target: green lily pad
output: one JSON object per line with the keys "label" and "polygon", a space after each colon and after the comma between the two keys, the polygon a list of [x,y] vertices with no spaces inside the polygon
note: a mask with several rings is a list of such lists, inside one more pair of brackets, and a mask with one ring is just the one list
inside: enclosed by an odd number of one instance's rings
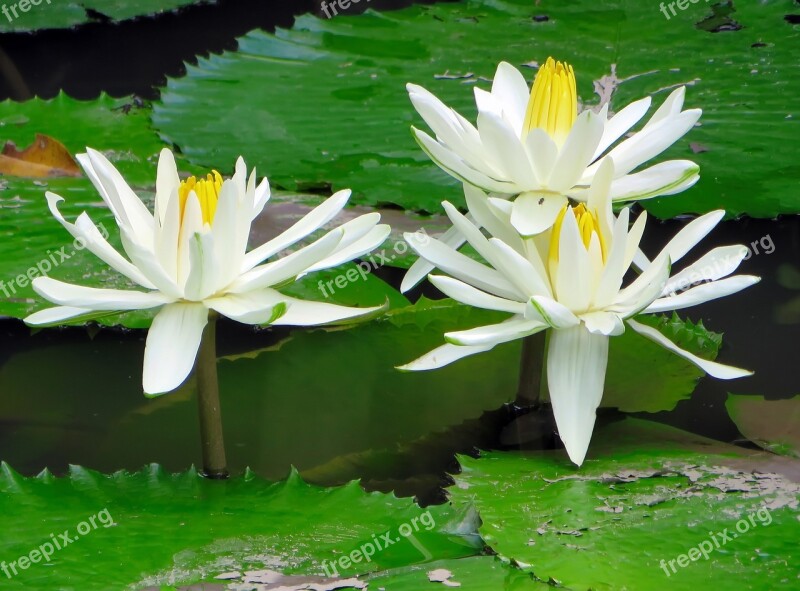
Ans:
{"label": "green lily pad", "polygon": [[459,185],[431,164],[410,136],[409,125],[423,125],[408,100],[404,84],[420,83],[471,120],[475,117],[472,86],[487,88],[498,61],[506,60],[521,68],[529,80],[535,73],[535,64],[552,55],[570,61],[576,69],[580,99],[589,108],[610,96],[613,111],[649,93],[658,105],[675,86],[688,85],[687,106],[704,108],[701,124],[660,158],[692,158],[701,165],[701,183],[683,194],[646,202],[644,206],[660,217],[725,208],[729,213],[768,217],[800,211],[800,201],[794,188],[800,172],[793,150],[775,149],[793,143],[799,119],[785,99],[800,93],[800,32],[783,19],[794,6],[790,0],[777,0],[764,3],[736,3],[733,15],[741,30],[712,33],[694,25],[709,16],[709,5],[695,3],[668,20],[653,5],[632,0],[559,2],[544,0],[533,5],[526,0],[469,1],[326,19],[303,15],[291,30],[253,31],[239,40],[239,50],[200,60],[197,66],[187,65],[187,76],[170,80],[152,114],[154,123],[164,137],[178,145],[193,163],[206,166],[241,152],[258,163],[279,184],[292,190],[326,186],[355,188],[361,204],[393,203],[406,208],[438,213],[442,199],[464,204]]}
{"label": "green lily pad", "polygon": [[[133,474],[121,472],[106,476],[74,465],[67,478],[55,478],[47,472],[33,478],[22,478],[3,463],[0,476],[0,504],[7,521],[0,538],[0,552],[12,576],[4,576],[3,589],[55,588],[86,591],[146,587],[211,580],[224,572],[268,569],[290,575],[321,577],[332,574],[330,562],[339,561],[339,573],[347,577],[432,560],[474,555],[477,550],[467,537],[447,534],[462,527],[462,517],[447,507],[420,508],[411,501],[379,493],[365,493],[356,482],[337,488],[321,488],[305,483],[294,471],[283,482],[271,483],[249,474],[226,481],[207,481],[192,470],[179,474],[167,474],[157,464]],[[383,547],[367,560],[343,567],[340,559],[379,538]],[[22,564],[17,557],[35,558],[37,563]],[[73,541],[60,549],[52,542],[67,543],[61,532]],[[42,560],[41,547],[52,555],[49,561]]]}
{"label": "green lily pad", "polygon": [[740,395],[729,394],[726,405],[729,414],[742,434],[755,444],[773,453],[800,458],[800,396],[783,400],[767,400],[762,396]]}
{"label": "green lily pad", "polygon": [[668,588],[684,590],[706,588],[709,580],[722,589],[770,590],[796,587],[800,529],[797,511],[800,498],[800,462],[725,445],[662,425],[630,418],[596,430],[586,463],[579,469],[570,463],[562,450],[536,453],[490,452],[477,459],[461,457],[463,471],[450,491],[453,503],[473,506],[481,515],[481,536],[501,558],[513,561],[542,579],[555,581],[570,589],[659,591]]}
{"label": "green lily pad", "polygon": [[82,1],[46,0],[26,0],[7,4],[7,11],[0,14],[0,33],[34,31],[45,29],[56,29],[69,28],[90,22],[103,17],[117,22],[143,16],[153,15],[198,3],[198,0],[86,0]]}

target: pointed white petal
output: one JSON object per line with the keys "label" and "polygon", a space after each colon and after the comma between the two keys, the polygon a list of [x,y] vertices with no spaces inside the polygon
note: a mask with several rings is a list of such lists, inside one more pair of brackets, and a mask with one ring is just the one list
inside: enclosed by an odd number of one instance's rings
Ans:
{"label": "pointed white petal", "polygon": [[93,310],[85,308],[80,308],[65,306],[57,306],[38,311],[28,316],[23,320],[27,324],[33,326],[56,325],[62,322],[93,313]]}
{"label": "pointed white petal", "polygon": [[547,357],[547,378],[550,398],[559,434],[572,461],[579,466],[583,463],[593,431],[596,417],[596,410],[602,400],[608,356],[608,337],[591,333],[583,326],[551,331]]}
{"label": "pointed white petal", "polygon": [[523,301],[532,296],[540,295],[550,297],[552,293],[547,275],[542,263],[538,260],[534,263],[498,239],[492,237],[489,242],[495,251],[495,267],[524,294]]}
{"label": "pointed white petal", "polygon": [[513,180],[517,185],[530,189],[537,187],[537,181],[526,151],[519,138],[518,133],[503,119],[492,113],[483,112],[478,115],[478,128],[484,148],[494,155],[498,161],[498,165],[504,174],[505,178]]}
{"label": "pointed white petal", "polygon": [[422,371],[436,369],[446,366],[465,357],[488,351],[492,349],[495,345],[477,346],[459,346],[451,344],[446,344],[435,349],[413,361],[407,364],[397,367],[398,370],[405,371]]}
{"label": "pointed white petal", "polygon": [[472,259],[456,251],[434,238],[427,238],[424,242],[415,235],[407,232],[404,237],[415,252],[446,273],[475,287],[503,298],[520,301],[525,300],[528,296],[524,294],[499,272]]}
{"label": "pointed white petal", "polygon": [[579,115],[560,151],[548,183],[548,188],[553,191],[560,192],[567,191],[577,183],[592,160],[603,133],[603,121],[592,111],[587,110]]}
{"label": "pointed white petal", "polygon": [[673,293],[684,289],[692,285],[708,281],[715,281],[731,274],[737,269],[742,260],[747,256],[749,249],[743,245],[733,245],[715,248],[671,278],[663,290],[662,295]]}
{"label": "pointed white petal", "polygon": [[230,319],[247,324],[265,324],[275,320],[286,312],[288,298],[277,291],[269,288],[265,288],[241,294],[227,294],[223,296],[208,299],[203,302],[207,307]]}
{"label": "pointed white petal", "polygon": [[169,149],[165,148],[160,152],[157,170],[155,206],[156,218],[163,223],[166,213],[168,201],[172,198],[173,192],[177,192],[180,185],[180,181],[173,153]]}
{"label": "pointed white petal", "polygon": [[571,328],[579,324],[579,318],[563,305],[548,297],[538,296],[534,296],[529,301],[529,307],[525,315],[527,319],[540,321],[551,327],[558,329],[562,329]]}
{"label": "pointed white petal", "polygon": [[613,300],[620,290],[623,280],[628,268],[624,266],[628,239],[629,209],[625,208],[621,212],[615,223],[612,240],[606,263],[592,301],[593,306],[603,308]]}
{"label": "pointed white petal", "polygon": [[306,273],[309,268],[333,253],[342,239],[344,232],[339,228],[328,233],[314,242],[278,260],[261,265],[243,274],[231,284],[228,290],[232,293],[243,293],[262,288],[275,286]]}
{"label": "pointed white petal", "polygon": [[68,223],[58,209],[58,204],[64,199],[54,193],[46,192],[46,198],[50,212],[73,237],[82,241],[89,251],[118,272],[147,289],[152,289],[156,287],[133,264],[128,261],[113,248],[84,211],[77,219],[75,224]]}
{"label": "pointed white petal", "polygon": [[459,302],[470,306],[515,314],[524,314],[526,306],[520,302],[497,297],[475,288],[461,281],[446,276],[436,275],[429,275],[430,282],[447,296]]}
{"label": "pointed white petal", "polygon": [[664,297],[656,300],[643,311],[650,313],[677,310],[697,305],[736,293],[759,282],[761,277],[745,275],[738,275],[728,278],[702,284],[674,296]]}
{"label": "pointed white petal", "polygon": [[241,270],[243,272],[248,271],[268,258],[300,241],[319,229],[333,219],[346,205],[351,195],[351,191],[347,189],[334,194],[299,220],[288,229],[276,237],[253,250],[245,255]]}
{"label": "pointed white petal", "polygon": [[517,186],[508,179],[493,178],[473,168],[455,153],[432,138],[427,134],[417,129],[412,127],[412,131],[420,146],[436,164],[446,172],[463,182],[467,182],[485,190],[508,194],[513,194],[519,192]]}
{"label": "pointed white petal", "polygon": [[358,217],[340,226],[344,233],[342,240],[332,254],[309,268],[308,272],[335,267],[361,256],[373,250],[382,244],[387,239],[391,232],[390,225],[376,223],[380,220],[380,213],[374,212]]}
{"label": "pointed white petal", "polygon": [[249,235],[251,219],[249,214],[243,216],[245,207],[241,202],[234,182],[226,179],[221,188],[214,217],[211,228],[212,242],[214,250],[213,255],[219,266],[215,271],[216,277],[216,289],[221,288],[229,284],[239,274],[245,254],[246,244],[246,239]]}
{"label": "pointed white petal", "polygon": [[580,318],[585,325],[587,330],[594,334],[609,336],[616,336],[621,335],[624,331],[624,323],[618,315],[610,312],[600,311],[595,311],[581,314]]}
{"label": "pointed white petal", "polygon": [[498,66],[493,80],[491,93],[502,106],[503,114],[518,137],[523,126],[529,95],[529,90],[525,79],[518,69],[506,62],[501,62]]}
{"label": "pointed white petal", "polygon": [[553,265],[551,271],[551,282],[554,283],[556,299],[571,310],[578,311],[586,310],[592,297],[592,291],[589,255],[583,243],[572,208],[569,208],[564,216],[559,241],[559,256],[557,264]]}
{"label": "pointed white petal", "polygon": [[203,332],[208,320],[208,309],[201,303],[176,303],[164,307],[156,316],[148,333],[144,357],[143,378],[143,387],[146,394],[152,395],[164,393],[174,390],[188,377],[194,365]]}
{"label": "pointed white petal", "polygon": [[458,331],[445,333],[445,339],[451,344],[463,346],[478,346],[495,345],[526,337],[546,329],[548,326],[542,322],[535,320],[527,320],[522,317],[514,317],[499,324],[489,325],[463,331]]}
{"label": "pointed white petal", "polygon": [[330,325],[372,314],[385,308],[382,306],[362,308],[350,307],[319,302],[308,301],[287,297],[283,297],[288,305],[287,312],[272,322],[273,325],[308,326]]}
{"label": "pointed white petal", "polygon": [[668,257],[661,256],[645,269],[633,283],[618,293],[614,303],[607,309],[625,318],[635,315],[647,307],[658,298],[669,277],[670,266]]}
{"label": "pointed white petal", "polygon": [[31,284],[36,292],[49,301],[64,306],[97,310],[133,310],[154,308],[173,301],[173,299],[159,292],[142,292],[112,289],[93,288],[70,284],[47,277],[36,277]]}
{"label": "pointed white petal", "polygon": [[558,146],[544,129],[535,128],[530,131],[525,139],[525,145],[528,155],[530,161],[538,183],[539,187],[544,188],[548,187],[559,153]]}
{"label": "pointed white petal", "polygon": [[[406,273],[401,284],[401,292],[405,293],[421,282],[430,272],[434,270],[435,266],[423,258],[418,258],[411,266]],[[466,238],[455,227],[451,227],[438,238],[444,245],[456,250],[466,242]]]}
{"label": "pointed white petal", "polygon": [[668,256],[673,264],[679,260],[715,228],[717,224],[721,221],[725,214],[724,210],[717,210],[708,213],[694,220],[685,226],[665,247],[661,252],[659,256]]}
{"label": "pointed white petal", "polygon": [[660,163],[634,174],[630,174],[617,179],[612,183],[610,192],[614,202],[625,201],[642,200],[664,195],[670,195],[678,193],[691,187],[699,180],[699,166],[692,161],[684,160],[674,160]]}
{"label": "pointed white petal", "polygon": [[680,348],[655,328],[639,323],[629,318],[627,322],[629,326],[639,333],[667,349],[686,359],[697,366],[708,374],[715,378],[727,380],[753,375],[753,372],[703,359],[691,353]]}
{"label": "pointed white petal", "polygon": [[511,223],[518,232],[524,236],[532,236],[543,232],[552,227],[560,211],[569,202],[565,196],[548,193],[528,192],[520,195],[514,200],[511,218]]}
{"label": "pointed white petal", "polygon": [[469,212],[468,219],[472,218],[478,228],[484,227],[490,235],[501,240],[518,252],[524,252],[523,241],[516,230],[507,222],[497,216],[496,209],[490,206],[487,196],[483,191],[468,184],[463,185],[466,202]]}
{"label": "pointed white petal", "polygon": [[605,123],[602,137],[593,157],[593,160],[601,156],[604,151],[627,132],[640,121],[650,107],[652,98],[648,96],[626,106]]}
{"label": "pointed white petal", "polygon": [[651,127],[671,116],[674,116],[680,113],[684,103],[686,88],[684,85],[674,90],[657,110],[645,126],[644,129]]}
{"label": "pointed white petal", "polygon": [[190,243],[190,270],[184,289],[184,299],[191,301],[200,301],[212,295],[228,283],[221,284],[222,270],[226,262],[218,259],[215,250],[215,242],[213,234],[209,232],[195,233]]}

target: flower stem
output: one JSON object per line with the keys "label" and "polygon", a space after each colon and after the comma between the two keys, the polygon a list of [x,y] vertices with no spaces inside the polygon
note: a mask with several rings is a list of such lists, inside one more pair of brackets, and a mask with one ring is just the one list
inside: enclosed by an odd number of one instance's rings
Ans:
{"label": "flower stem", "polygon": [[546,330],[523,338],[517,395],[515,405],[519,407],[537,408],[540,403],[540,394],[546,386]]}
{"label": "flower stem", "polygon": [[216,350],[216,314],[212,314],[204,330],[197,358],[195,370],[198,399],[201,440],[203,459],[203,474],[206,478],[215,479],[223,479],[228,478],[229,474],[227,467],[220,406]]}

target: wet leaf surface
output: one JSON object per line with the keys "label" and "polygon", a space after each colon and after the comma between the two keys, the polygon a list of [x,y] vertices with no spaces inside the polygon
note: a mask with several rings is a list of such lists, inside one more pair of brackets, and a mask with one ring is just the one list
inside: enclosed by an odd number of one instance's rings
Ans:
{"label": "wet leaf surface", "polygon": [[736,395],[730,394],[726,403],[726,407],[730,416],[744,436],[757,445],[773,453],[800,458],[800,396],[783,400],[767,400],[762,396]]}

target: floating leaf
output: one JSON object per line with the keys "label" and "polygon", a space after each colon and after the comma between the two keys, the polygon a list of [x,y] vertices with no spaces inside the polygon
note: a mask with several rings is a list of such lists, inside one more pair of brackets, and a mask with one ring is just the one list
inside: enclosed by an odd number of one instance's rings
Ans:
{"label": "floating leaf", "polygon": [[660,591],[667,588],[706,589],[709,580],[722,589],[768,590],[793,587],[800,555],[796,541],[800,535],[800,522],[797,518],[800,495],[800,462],[721,444],[663,425],[629,418],[596,430],[586,463],[580,469],[571,464],[562,450],[536,453],[490,452],[477,459],[461,457],[463,469],[450,491],[453,503],[471,505],[481,514],[481,535],[493,550],[544,580],[551,580],[569,589]]}
{"label": "floating leaf", "polygon": [[726,405],[729,414],[741,433],[751,441],[761,447],[776,454],[792,456],[800,458],[800,396],[783,400],[767,400],[762,396],[740,395],[729,394]]}
{"label": "floating leaf", "polygon": [[98,19],[103,20],[122,21],[141,16],[156,14],[197,3],[197,0],[86,0],[82,1],[68,0],[25,0],[8,4],[0,17],[0,33],[11,32],[34,31],[42,29],[54,29],[69,28]]}
{"label": "floating leaf", "polygon": [[473,555],[477,550],[462,538],[446,534],[457,514],[446,507],[420,508],[411,501],[377,493],[366,494],[356,482],[337,488],[322,488],[307,484],[294,472],[283,482],[271,483],[249,474],[226,481],[208,481],[192,470],[179,474],[166,474],[157,464],[136,473],[102,474],[73,465],[66,478],[54,478],[48,471],[35,478],[23,478],[3,463],[0,475],[0,505],[6,520],[0,539],[0,552],[7,563],[28,555],[65,533],[73,542],[52,552],[51,560],[29,564],[3,583],[3,589],[80,589],[84,591],[147,587],[214,580],[215,576],[228,572],[270,569],[288,575],[325,577],[325,561],[335,561],[388,532],[392,544],[345,572],[351,576],[425,561]]}
{"label": "floating leaf", "polygon": [[599,5],[591,0],[570,2],[517,0],[469,1],[326,19],[306,15],[297,19],[292,30],[254,31],[239,39],[239,49],[187,65],[187,76],[170,80],[154,110],[153,121],[163,136],[179,146],[192,163],[207,166],[242,152],[279,184],[291,190],[325,187],[353,187],[361,204],[393,203],[406,208],[438,213],[443,198],[464,205],[460,186],[430,162],[411,138],[409,125],[425,126],[412,107],[405,91],[406,82],[420,83],[472,121],[475,117],[473,87],[488,88],[498,62],[505,60],[519,67],[530,81],[539,62],[551,54],[575,65],[581,102],[591,108],[610,97],[612,112],[646,95],[653,95],[656,108],[674,87],[688,84],[686,106],[704,108],[702,123],[660,158],[691,159],[701,164],[700,184],[683,194],[643,202],[644,207],[661,217],[719,209],[763,217],[800,212],[796,183],[800,170],[794,151],[774,148],[794,144],[799,119],[785,99],[800,93],[800,31],[783,20],[793,4],[788,0],[736,4],[732,16],[742,30],[713,33],[695,27],[711,10],[708,4],[693,4],[667,21],[656,6],[635,0],[615,0]]}

